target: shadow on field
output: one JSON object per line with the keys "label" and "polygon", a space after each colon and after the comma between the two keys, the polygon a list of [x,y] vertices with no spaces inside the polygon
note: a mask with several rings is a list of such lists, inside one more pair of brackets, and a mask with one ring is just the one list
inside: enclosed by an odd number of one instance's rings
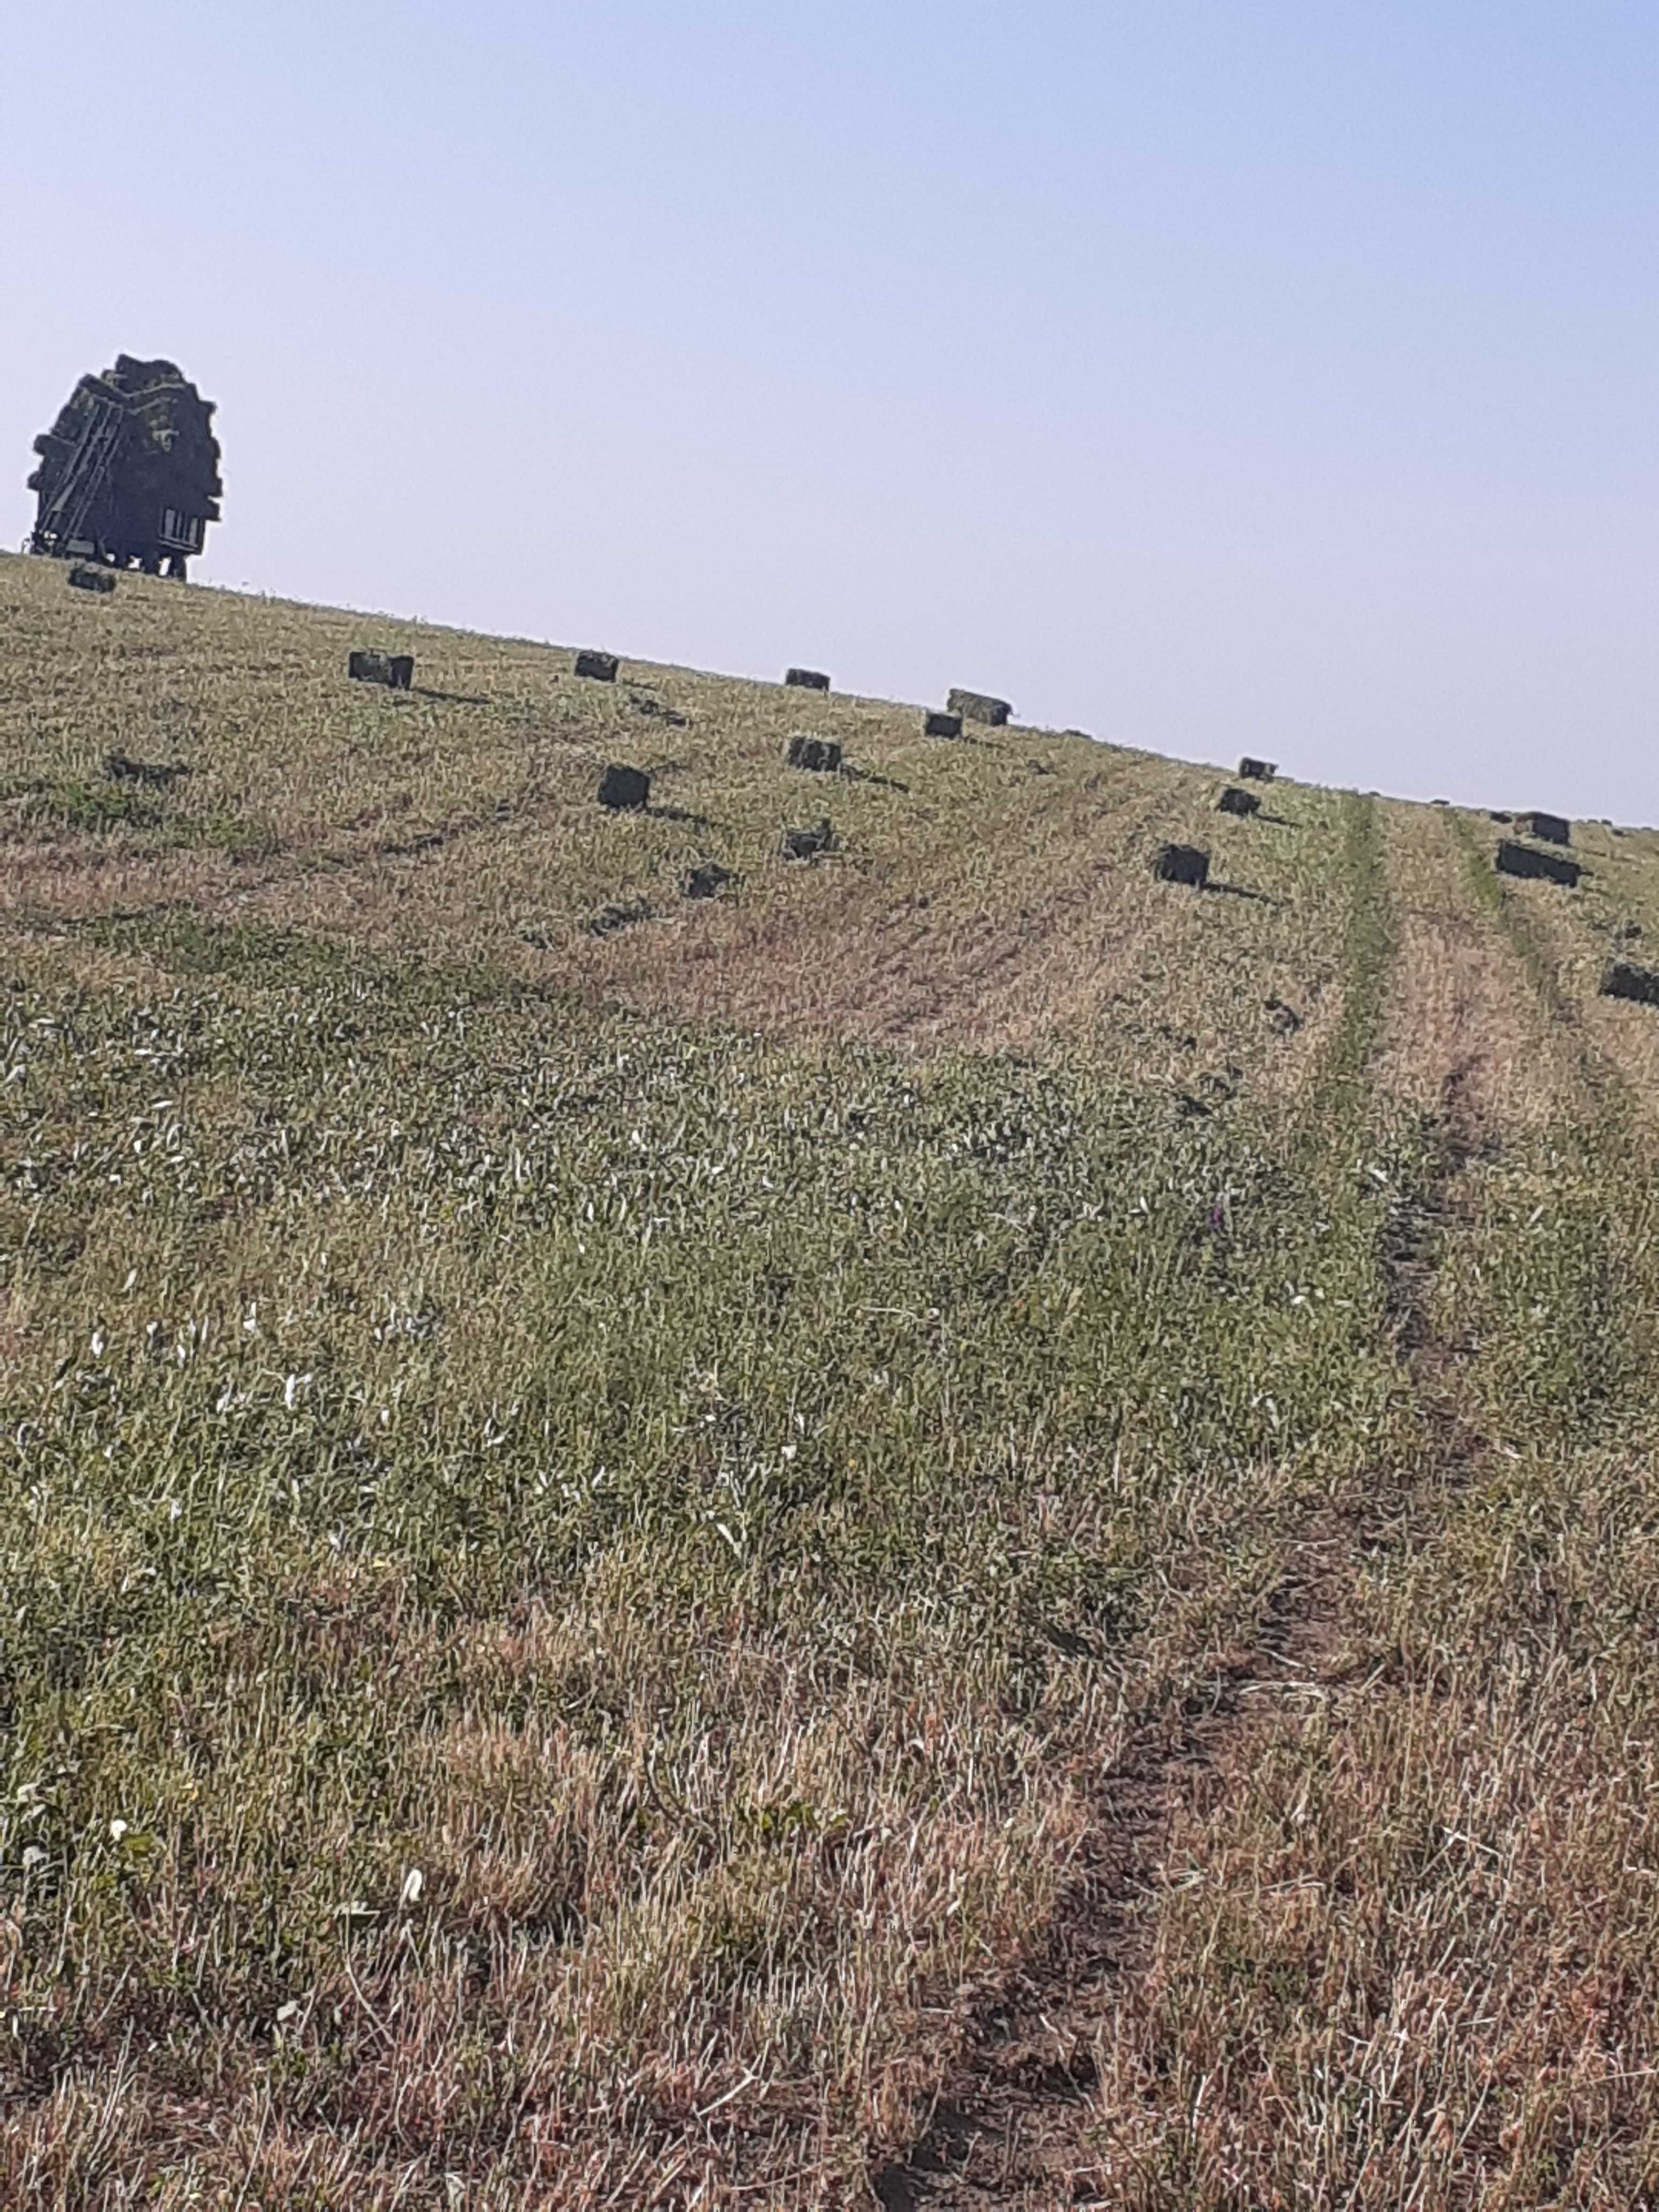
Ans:
{"label": "shadow on field", "polygon": [[457,694],[421,686],[413,686],[411,695],[435,702],[483,707],[492,703],[487,696]]}
{"label": "shadow on field", "polygon": [[717,830],[724,826],[708,817],[693,811],[670,805],[649,805],[640,811],[652,819],[687,824],[706,830]]}
{"label": "shadow on field", "polygon": [[1202,887],[1204,892],[1226,896],[1279,907],[1285,902],[1272,896],[1248,887],[1211,878]]}

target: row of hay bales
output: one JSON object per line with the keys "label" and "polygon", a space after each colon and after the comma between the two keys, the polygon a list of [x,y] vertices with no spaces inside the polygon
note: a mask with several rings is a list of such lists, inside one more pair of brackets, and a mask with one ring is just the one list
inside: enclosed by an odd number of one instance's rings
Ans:
{"label": "row of hay bales", "polygon": [[[922,735],[947,739],[959,738],[965,719],[998,727],[1006,726],[1012,712],[1010,702],[986,694],[953,688],[944,708],[922,709]],[[598,805],[610,811],[639,811],[650,806],[650,774],[630,764],[611,763],[605,768],[596,794]],[[414,657],[356,649],[348,655],[348,678],[404,690],[413,688]],[[787,740],[785,757],[787,766],[810,772],[839,774],[843,768],[843,748],[839,742],[799,732]],[[784,833],[783,856],[792,859],[813,858],[833,848],[833,830],[827,817],[809,827]],[[574,654],[573,674],[580,679],[615,684],[621,665],[618,655],[583,648]],[[712,863],[694,872],[687,887],[687,896],[712,896],[731,877]],[[828,693],[832,686],[827,672],[793,666],[785,672],[785,687]]]}
{"label": "row of hay bales", "polygon": [[[961,737],[966,720],[996,728],[1007,726],[1012,712],[1011,702],[988,694],[952,688],[945,708],[922,709],[922,735],[951,740]],[[394,690],[412,688],[415,663],[412,655],[389,655],[378,651],[354,650],[347,657],[349,679],[377,684]],[[574,655],[573,673],[577,678],[614,684],[621,665],[617,655],[584,648]],[[822,672],[794,667],[786,671],[785,687],[829,692],[830,678]],[[107,588],[95,574],[90,580],[94,588]]]}
{"label": "row of hay bales", "polygon": [[[1583,869],[1562,849],[1571,846],[1571,822],[1544,809],[1511,813],[1492,809],[1490,818],[1535,841],[1525,845],[1515,838],[1499,839],[1493,861],[1498,873],[1576,888]],[[989,727],[1006,727],[1012,714],[1010,702],[988,694],[953,687],[944,708],[922,709],[922,735],[956,740],[968,720]],[[637,767],[612,762],[604,770],[596,795],[599,805],[611,811],[641,811],[650,805],[650,775]],[[1163,845],[1152,862],[1157,879],[1200,890],[1208,888],[1212,854],[1205,848],[1171,842]],[[1277,763],[1247,755],[1238,762],[1238,782],[1224,784],[1216,800],[1218,811],[1246,820],[1261,814],[1261,798],[1243,786],[1276,781]],[[349,655],[349,678],[407,691],[413,684],[414,657],[358,650]],[[785,764],[803,772],[839,775],[845,766],[842,743],[798,732],[786,741]],[[1659,1006],[1659,975],[1627,962],[1613,962],[1601,983],[1603,994]],[[809,826],[785,830],[781,852],[788,860],[811,860],[834,849],[834,830],[828,816]],[[573,672],[581,679],[611,684],[617,680],[619,657],[585,648],[574,656]],[[711,898],[733,879],[730,872],[711,861],[692,868],[684,890],[689,898]],[[825,672],[793,666],[785,672],[784,687],[829,693],[832,684]]]}
{"label": "row of hay bales", "polygon": [[[1164,844],[1153,860],[1153,873],[1158,879],[1199,890],[1207,889],[1212,855],[1207,848],[1173,842]],[[1259,794],[1243,788],[1242,783],[1224,785],[1215,801],[1218,811],[1246,820],[1260,814],[1261,803]],[[1237,773],[1241,779],[1258,782],[1273,782],[1278,775],[1277,763],[1249,756],[1241,757]]]}

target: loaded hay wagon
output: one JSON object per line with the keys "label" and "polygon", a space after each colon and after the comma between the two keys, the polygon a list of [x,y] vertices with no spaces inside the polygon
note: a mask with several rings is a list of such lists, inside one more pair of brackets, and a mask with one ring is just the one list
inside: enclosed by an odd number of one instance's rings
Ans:
{"label": "loaded hay wagon", "polygon": [[120,569],[136,564],[146,573],[185,578],[188,558],[203,551],[206,526],[220,518],[220,447],[210,428],[214,409],[171,362],[119,356],[110,371],[82,377],[51,429],[34,441],[40,464],[27,482],[40,500],[29,549],[35,554],[96,560]]}

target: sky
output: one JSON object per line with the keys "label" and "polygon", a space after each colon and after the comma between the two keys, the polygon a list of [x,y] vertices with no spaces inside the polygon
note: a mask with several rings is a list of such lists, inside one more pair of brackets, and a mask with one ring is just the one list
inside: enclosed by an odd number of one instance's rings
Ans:
{"label": "sky", "polygon": [[227,495],[199,580],[765,678],[804,662],[860,694],[931,702],[957,684],[1010,697],[1020,719],[1208,762],[1263,753],[1297,777],[1412,796],[1659,821],[1659,9],[1595,0],[820,0],[817,3],[270,0],[258,9],[179,0],[100,10],[64,75],[67,15],[15,0],[0,11],[0,544],[21,544],[33,519],[31,447],[79,376],[125,352],[173,357],[217,404]]}

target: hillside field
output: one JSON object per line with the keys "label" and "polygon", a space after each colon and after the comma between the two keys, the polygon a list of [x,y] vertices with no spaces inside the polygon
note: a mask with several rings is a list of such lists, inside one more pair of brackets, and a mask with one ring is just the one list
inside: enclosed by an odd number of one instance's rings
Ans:
{"label": "hillside field", "polygon": [[[1275,781],[1254,819],[1217,813],[1218,773],[1022,726],[928,740],[919,708],[625,661],[614,686],[577,679],[570,651],[126,578],[109,599],[70,591],[58,562],[0,560],[0,2204],[316,2212],[643,2207],[1121,2208],[1627,2208],[1659,2200],[1659,1009],[1600,996],[1608,960],[1659,958],[1659,836],[1576,822],[1577,888],[1498,876],[1489,817]],[[345,681],[356,646],[416,653],[409,694]],[[610,814],[594,799],[607,762],[651,771],[650,810]],[[1165,839],[1210,848],[1208,891],[1152,879]],[[799,732],[844,744],[839,776],[785,767]],[[787,860],[782,834],[830,817],[830,851]],[[1495,789],[1496,809],[1568,800]]]}

